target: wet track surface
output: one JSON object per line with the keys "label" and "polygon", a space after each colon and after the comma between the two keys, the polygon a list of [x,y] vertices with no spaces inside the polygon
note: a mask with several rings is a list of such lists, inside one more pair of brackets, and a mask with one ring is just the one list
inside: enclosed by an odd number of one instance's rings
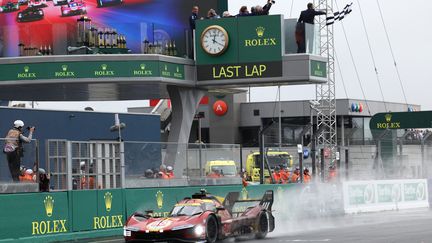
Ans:
{"label": "wet track surface", "polygon": [[[283,224],[277,224],[277,230],[273,233],[269,234],[267,238],[263,240],[242,240],[239,242],[261,242],[259,243],[270,242],[280,243],[289,242],[325,242],[338,243],[347,242],[351,243],[355,242],[376,243],[432,243],[432,211],[428,209],[421,209],[417,210],[411,210],[364,214],[343,216],[332,218],[313,220],[305,220]],[[79,242],[109,243],[120,242],[125,242],[120,237],[114,238],[95,239],[84,241],[80,240]],[[232,239],[223,242],[235,242]]]}

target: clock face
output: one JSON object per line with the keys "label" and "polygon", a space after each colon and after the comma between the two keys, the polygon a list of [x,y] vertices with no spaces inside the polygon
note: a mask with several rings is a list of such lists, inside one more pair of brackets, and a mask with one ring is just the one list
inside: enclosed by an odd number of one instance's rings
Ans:
{"label": "clock face", "polygon": [[201,45],[205,52],[209,54],[209,55],[213,55],[215,56],[220,55],[225,52],[228,46],[229,40],[228,34],[225,30],[225,29],[219,26],[215,25],[207,27],[202,33],[201,38]]}

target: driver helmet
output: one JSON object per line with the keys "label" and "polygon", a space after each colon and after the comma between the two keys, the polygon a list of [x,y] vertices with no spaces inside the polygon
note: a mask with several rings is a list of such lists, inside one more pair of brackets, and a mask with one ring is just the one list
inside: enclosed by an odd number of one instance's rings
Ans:
{"label": "driver helmet", "polygon": [[167,166],[166,170],[167,168],[167,171],[171,172],[169,171],[173,171],[173,167],[171,166]]}

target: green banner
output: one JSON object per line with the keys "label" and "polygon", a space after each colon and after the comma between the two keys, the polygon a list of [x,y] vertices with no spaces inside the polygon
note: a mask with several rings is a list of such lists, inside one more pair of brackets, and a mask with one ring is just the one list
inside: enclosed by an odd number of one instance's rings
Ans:
{"label": "green banner", "polygon": [[404,193],[403,191],[405,201],[417,201],[426,200],[426,183],[420,182],[416,183],[405,183],[404,186]]}
{"label": "green banner", "polygon": [[427,128],[432,128],[432,111],[417,111],[415,112],[399,112],[379,113],[375,114],[371,119],[369,125],[371,130],[399,129],[404,129]]}
{"label": "green banner", "polygon": [[0,195],[0,222],[1,226],[0,235],[0,239],[50,235],[71,232],[70,228],[68,202],[68,192],[60,192],[58,193],[35,193],[19,194],[15,195],[11,194]]}
{"label": "green banner", "polygon": [[165,62],[161,62],[160,65],[160,76],[166,78],[180,79],[183,80],[185,79],[184,74],[184,67],[181,65],[170,63]]}
{"label": "green banner", "polygon": [[96,217],[93,217],[93,230],[106,229],[123,227],[123,223],[125,222],[124,197],[124,190],[118,189],[114,189],[110,190],[97,190],[97,211],[98,213]]}
{"label": "green banner", "polygon": [[310,75],[312,76],[324,78],[327,78],[327,64],[324,62],[313,60],[311,60],[310,63]]}
{"label": "green banner", "polygon": [[375,193],[374,192],[374,188],[372,184],[364,184],[360,185],[349,185],[348,188],[348,204],[351,205],[361,205],[374,202],[374,197]]}
{"label": "green banner", "polygon": [[79,231],[92,230],[93,228],[93,217],[96,217],[98,208],[97,205],[97,190],[80,190],[78,191],[70,191],[71,203],[72,210],[71,212],[73,220],[72,229],[75,232]]}
{"label": "green banner", "polygon": [[82,61],[75,62],[63,62],[20,64],[4,64],[0,65],[0,81],[27,80],[58,79],[70,79],[89,78],[93,79],[102,78],[113,78],[126,77],[130,78],[161,77],[184,80],[184,65],[164,62],[152,61]]}
{"label": "green banner", "polygon": [[377,202],[380,203],[385,203],[400,202],[402,198],[401,197],[401,185],[399,184],[393,184],[389,183],[391,184],[377,184]]}
{"label": "green banner", "polygon": [[239,63],[256,62],[261,62],[282,61],[282,47],[281,43],[282,39],[281,34],[281,24],[282,20],[280,15],[270,15],[268,16],[259,16],[243,18],[237,18],[238,30],[238,51],[239,55],[238,60]]}
{"label": "green banner", "polygon": [[70,194],[72,198],[72,206],[73,230],[74,232],[83,231],[109,229],[122,227],[125,220],[124,211],[124,204],[123,189],[113,189],[111,190],[89,190],[71,191]]}

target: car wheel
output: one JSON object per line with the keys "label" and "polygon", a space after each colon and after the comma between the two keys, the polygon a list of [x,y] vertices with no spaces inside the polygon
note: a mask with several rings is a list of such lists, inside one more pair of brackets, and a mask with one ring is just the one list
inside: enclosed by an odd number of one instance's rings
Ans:
{"label": "car wheel", "polygon": [[260,239],[261,239],[265,238],[268,232],[269,228],[269,222],[267,212],[261,212],[259,215],[257,225],[255,236],[255,238]]}
{"label": "car wheel", "polygon": [[216,218],[214,216],[210,216],[207,218],[206,229],[206,241],[210,243],[213,243],[217,241],[218,231],[218,226]]}

